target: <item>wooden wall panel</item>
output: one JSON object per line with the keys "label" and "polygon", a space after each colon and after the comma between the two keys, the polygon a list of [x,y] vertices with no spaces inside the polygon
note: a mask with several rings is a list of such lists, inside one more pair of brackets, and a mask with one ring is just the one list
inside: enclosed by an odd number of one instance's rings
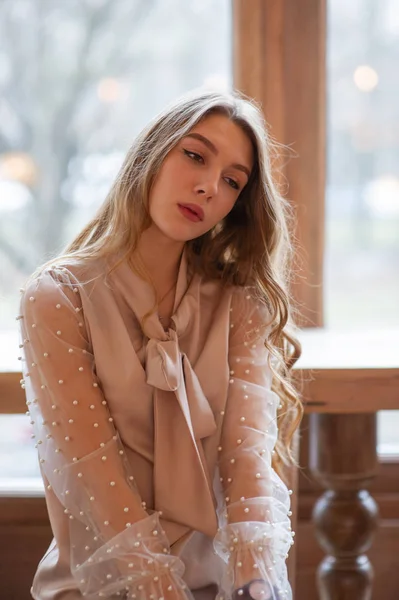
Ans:
{"label": "wooden wall panel", "polygon": [[32,525],[0,526],[0,577],[1,583],[0,600],[32,600],[30,590],[34,574],[38,564],[49,545],[52,537],[50,525]]}
{"label": "wooden wall panel", "polygon": [[30,589],[33,577],[38,564],[49,545],[52,538],[52,534],[48,518],[46,505],[44,497],[0,497],[0,600],[31,600]]}

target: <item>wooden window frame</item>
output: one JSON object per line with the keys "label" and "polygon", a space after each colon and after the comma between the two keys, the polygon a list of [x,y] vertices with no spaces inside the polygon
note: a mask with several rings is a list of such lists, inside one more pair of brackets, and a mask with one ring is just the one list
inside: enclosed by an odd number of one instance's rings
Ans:
{"label": "wooden window frame", "polygon": [[288,157],[284,156],[279,167],[283,184],[288,183],[288,196],[295,210],[296,224],[294,235],[298,242],[300,276],[294,281],[292,292],[301,310],[304,321],[303,326],[323,327],[323,273],[324,235],[325,155],[325,115],[326,109],[325,70],[326,9],[324,0],[272,0],[233,0],[233,78],[235,87],[259,102],[264,111],[273,138],[290,149]]}

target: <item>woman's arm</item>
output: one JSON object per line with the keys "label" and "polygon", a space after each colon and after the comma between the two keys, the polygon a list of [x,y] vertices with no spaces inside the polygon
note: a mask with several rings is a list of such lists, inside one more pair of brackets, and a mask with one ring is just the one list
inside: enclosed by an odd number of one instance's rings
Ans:
{"label": "woman's arm", "polygon": [[[44,482],[56,495],[70,522],[71,570],[78,586],[87,598],[107,597],[121,590],[134,589],[139,586],[148,593],[163,582],[178,592],[181,588],[181,565],[169,553],[168,541],[160,526],[157,513],[149,516],[144,509],[120,440],[96,375],[94,358],[89,343],[83,313],[78,282],[67,269],[56,268],[42,272],[40,277],[29,284],[21,299],[20,326],[24,385]],[[176,569],[175,576],[169,568]],[[185,598],[185,594],[174,596]]]}
{"label": "woman's arm", "polygon": [[215,548],[228,564],[226,591],[230,593],[254,580],[262,579],[267,582],[268,593],[262,597],[275,599],[292,598],[285,563],[289,547],[293,543],[289,515],[290,498],[288,490],[271,466],[271,459],[277,436],[277,422],[276,418],[279,398],[271,389],[272,374],[267,362],[268,352],[262,343],[267,333],[265,326],[269,317],[267,310],[252,298],[245,289],[234,292],[231,307],[229,356],[230,376],[229,393],[225,413],[221,440],[219,465],[226,506],[220,515],[220,529],[215,541]]}

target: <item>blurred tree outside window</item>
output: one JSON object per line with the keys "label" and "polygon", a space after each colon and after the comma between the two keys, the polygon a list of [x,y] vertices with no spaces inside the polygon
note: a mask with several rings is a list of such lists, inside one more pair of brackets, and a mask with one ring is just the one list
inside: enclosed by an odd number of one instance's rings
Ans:
{"label": "blurred tree outside window", "polygon": [[[130,144],[142,127],[171,100],[185,91],[201,86],[229,89],[232,84],[231,0],[67,0],[2,0],[0,8],[0,371],[18,370],[16,320],[20,286],[37,266],[53,256],[82,228],[103,201]],[[397,66],[399,62],[399,4],[394,0],[328,0],[327,68],[328,78],[327,119],[326,243],[324,292],[326,328],[337,330],[381,331],[398,338],[399,321],[399,115]],[[0,417],[0,474],[12,481],[36,489],[39,472],[28,419],[23,415],[4,415]],[[379,414],[379,451],[399,453],[397,438],[399,414]]]}
{"label": "blurred tree outside window", "polygon": [[[200,86],[231,89],[231,0],[53,0],[2,0],[0,5],[0,371],[18,370],[18,341],[15,317],[18,312],[19,290],[30,273],[61,250],[93,215],[104,199],[130,145],[142,127],[171,101],[182,93]],[[40,476],[28,418],[24,415],[2,415],[0,419],[0,477],[13,478],[13,484]],[[7,489],[7,481],[2,481],[1,490]]]}
{"label": "blurred tree outside window", "polygon": [[379,329],[390,330],[399,328],[399,83],[398,75],[399,55],[399,3],[395,0],[351,0],[330,0],[328,15],[327,56],[327,164],[325,286],[324,293],[326,327],[333,329]]}

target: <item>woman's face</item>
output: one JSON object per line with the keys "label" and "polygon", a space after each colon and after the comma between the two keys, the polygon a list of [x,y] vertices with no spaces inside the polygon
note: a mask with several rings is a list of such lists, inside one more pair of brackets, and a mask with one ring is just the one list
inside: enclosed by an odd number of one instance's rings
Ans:
{"label": "woman's face", "polygon": [[[183,242],[199,237],[211,229],[231,211],[241,191],[248,181],[254,160],[252,144],[246,133],[225,115],[213,114],[203,119],[168,153],[155,180],[150,193],[149,204],[150,215],[154,226],[170,239]],[[195,211],[202,212],[200,218],[183,206],[189,204]]]}

